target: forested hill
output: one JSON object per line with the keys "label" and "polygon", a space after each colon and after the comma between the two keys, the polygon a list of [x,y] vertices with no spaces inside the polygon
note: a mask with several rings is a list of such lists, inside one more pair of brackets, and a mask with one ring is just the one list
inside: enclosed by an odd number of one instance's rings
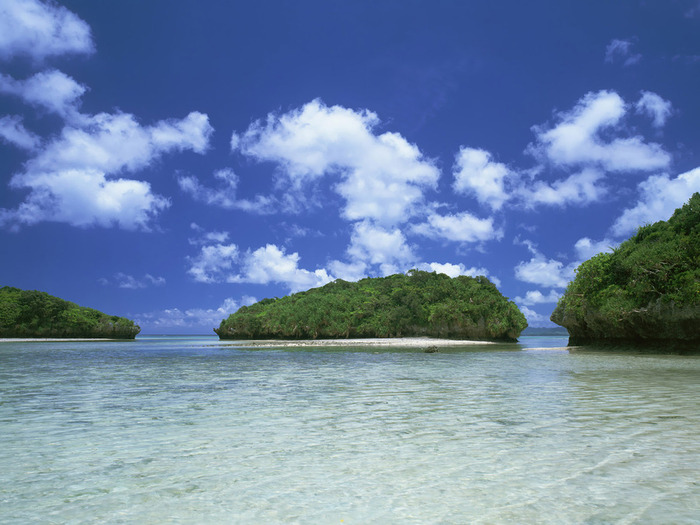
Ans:
{"label": "forested hill", "polygon": [[425,336],[479,340],[515,340],[527,325],[526,319],[514,303],[505,298],[487,278],[460,276],[452,279],[446,275],[413,270],[407,273],[380,278],[366,278],[354,283],[338,280],[321,287],[281,298],[265,299],[250,306],[244,306],[224,320],[216,331],[221,339],[296,339]]}
{"label": "forested hill", "polygon": [[623,243],[612,253],[599,254],[585,262],[578,268],[575,280],[571,282],[552,315],[551,321],[567,328],[570,334],[570,345],[597,342],[618,342],[655,343],[692,342],[700,345],[700,194],[697,193],[668,220],[641,227],[635,235]]}
{"label": "forested hill", "polygon": [[93,309],[79,306],[75,304],[39,291],[28,291],[6,286],[0,289],[0,337],[11,338],[25,337],[32,338],[94,338],[133,339],[141,329],[132,321],[122,317],[108,315]]}

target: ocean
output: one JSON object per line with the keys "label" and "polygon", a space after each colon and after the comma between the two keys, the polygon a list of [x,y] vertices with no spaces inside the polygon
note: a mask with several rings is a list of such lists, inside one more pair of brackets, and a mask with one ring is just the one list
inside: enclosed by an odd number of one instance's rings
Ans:
{"label": "ocean", "polygon": [[418,348],[358,347],[253,348],[232,346],[208,336],[145,336],[125,342],[0,342],[0,523],[43,523],[311,523],[316,524],[497,523],[700,523],[700,357],[569,350],[563,337],[522,337],[520,343],[441,348],[436,354]]}

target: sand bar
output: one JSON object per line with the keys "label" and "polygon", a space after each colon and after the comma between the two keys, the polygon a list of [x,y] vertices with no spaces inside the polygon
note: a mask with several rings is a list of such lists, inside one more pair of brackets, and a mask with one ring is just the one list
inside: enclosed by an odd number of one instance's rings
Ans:
{"label": "sand bar", "polygon": [[223,345],[250,347],[299,347],[332,346],[336,347],[359,346],[402,347],[420,348],[433,346],[438,347],[451,347],[473,345],[495,344],[488,341],[458,340],[421,337],[403,337],[401,338],[372,338],[350,339],[328,339],[306,340],[237,340],[221,341]]}

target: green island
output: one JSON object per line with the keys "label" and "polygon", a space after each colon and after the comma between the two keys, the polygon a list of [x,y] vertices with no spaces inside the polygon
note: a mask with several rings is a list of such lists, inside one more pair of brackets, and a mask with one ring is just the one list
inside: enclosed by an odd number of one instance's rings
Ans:
{"label": "green island", "polygon": [[354,282],[336,280],[321,287],[279,298],[265,299],[250,306],[244,306],[221,322],[220,327],[214,330],[222,339],[324,339],[425,336],[458,339],[515,341],[527,324],[526,319],[514,303],[505,298],[487,278],[460,276],[451,278],[444,274],[412,270],[405,274],[397,274],[380,278],[367,278]]}
{"label": "green island", "polygon": [[668,221],[661,221],[640,227],[635,235],[624,242],[611,253],[601,253],[582,263],[551,316],[553,322],[566,328],[570,335],[569,345],[596,344],[668,346],[673,345],[689,345],[696,346],[700,344],[700,193],[695,193],[687,203],[677,210]]}
{"label": "green island", "polygon": [[5,286],[0,289],[0,338],[88,338],[133,339],[140,331],[140,327],[130,320],[123,317],[111,316],[90,308],[82,307],[44,292],[26,290]]}

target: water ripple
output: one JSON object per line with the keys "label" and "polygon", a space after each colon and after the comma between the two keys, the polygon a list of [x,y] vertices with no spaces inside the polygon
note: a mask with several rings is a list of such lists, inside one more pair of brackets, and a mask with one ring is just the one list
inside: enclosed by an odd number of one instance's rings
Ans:
{"label": "water ripple", "polygon": [[288,349],[244,350],[165,340],[127,344],[0,345],[0,418],[3,440],[0,450],[0,521],[10,523],[166,523],[507,523],[697,523],[700,512],[700,461],[698,396],[700,392],[700,359],[674,356],[629,356],[556,352],[517,352],[496,348],[423,354],[419,351]]}

